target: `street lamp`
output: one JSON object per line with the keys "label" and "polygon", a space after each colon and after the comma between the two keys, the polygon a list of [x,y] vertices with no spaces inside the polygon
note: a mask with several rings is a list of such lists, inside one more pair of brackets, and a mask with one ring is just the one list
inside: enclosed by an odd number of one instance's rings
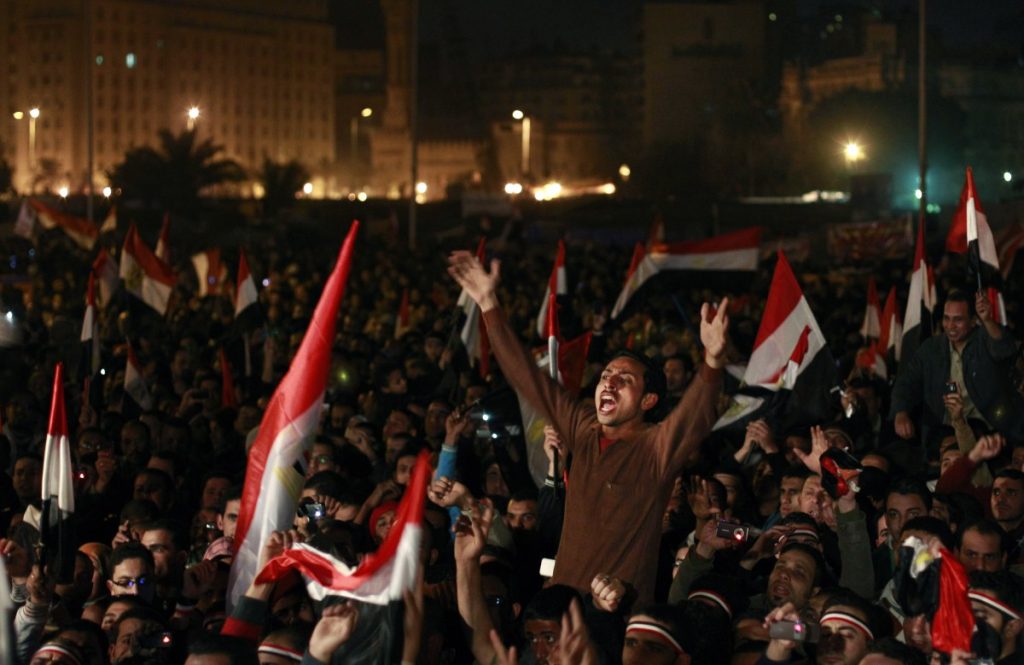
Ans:
{"label": "street lamp", "polygon": [[188,131],[193,131],[195,127],[196,122],[200,115],[200,109],[196,106],[191,106],[187,112],[187,127]]}
{"label": "street lamp", "polygon": [[531,118],[525,114],[522,110],[516,109],[511,113],[514,120],[521,121],[522,131],[521,154],[521,175],[524,180],[526,176],[530,171],[530,148]]}
{"label": "street lamp", "polygon": [[851,140],[844,144],[843,149],[843,154],[848,164],[852,164],[864,159],[865,156],[863,148],[858,142]]}

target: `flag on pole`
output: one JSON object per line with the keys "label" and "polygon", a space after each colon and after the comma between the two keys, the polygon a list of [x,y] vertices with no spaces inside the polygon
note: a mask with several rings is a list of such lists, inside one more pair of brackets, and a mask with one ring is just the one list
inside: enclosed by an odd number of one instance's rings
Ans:
{"label": "flag on pole", "polygon": [[250,313],[258,314],[258,295],[254,280],[251,274],[244,249],[239,251],[239,262],[237,276],[237,284],[235,296],[235,320],[243,318],[243,312],[247,317]]}
{"label": "flag on pole", "polygon": [[639,258],[636,248],[625,285],[616,302],[610,318],[617,318],[632,297],[643,284],[661,271],[674,270],[717,271],[754,271],[758,267],[761,230],[758,226],[703,240],[656,245]]}
{"label": "flag on pole", "polygon": [[36,200],[28,199],[23,202],[15,227],[15,232],[24,237],[34,240],[39,228],[46,230],[57,228],[61,229],[72,241],[82,249],[89,250],[93,249],[100,232],[98,228],[93,223],[86,219],[77,217],[52,208]]}
{"label": "flag on pole", "polygon": [[170,266],[155,255],[140,237],[134,224],[130,228],[124,242],[119,273],[127,291],[138,298],[161,314],[165,314],[172,291],[176,283],[176,278]]}
{"label": "flag on pole", "polygon": [[[466,320],[460,335],[469,357],[477,363],[480,376],[486,378],[490,372],[490,345],[482,315],[476,303],[469,297],[464,288],[460,295],[458,303],[466,313]],[[481,263],[485,265],[486,250],[485,239],[481,238],[478,245],[476,256]]]}
{"label": "flag on pole", "polygon": [[105,248],[101,248],[92,265],[92,273],[98,278],[99,293],[98,304],[102,307],[107,306],[112,300],[113,294],[116,290],[119,277],[119,268],[118,263]]}
{"label": "flag on pole", "polygon": [[559,239],[558,243],[555,261],[538,315],[536,328],[538,336],[543,338],[547,329],[547,321],[550,297],[552,293],[565,296],[568,292],[565,264],[565,242]]}
{"label": "flag on pole", "polygon": [[428,453],[424,450],[418,456],[407,488],[397,509],[394,524],[378,550],[367,555],[357,566],[353,567],[331,555],[304,543],[298,543],[267,563],[256,579],[257,583],[274,583],[293,570],[298,570],[304,579],[309,596],[317,601],[329,596],[340,596],[376,605],[383,605],[402,600],[405,591],[413,589],[419,572],[420,544],[422,538],[424,505],[431,470]]}
{"label": "flag on pole", "polygon": [[171,254],[169,240],[170,214],[165,212],[163,218],[160,232],[154,253],[160,260],[169,265],[171,264]]}
{"label": "flag on pole", "polygon": [[881,308],[874,277],[870,276],[868,282],[866,307],[863,322],[860,331],[860,336],[866,340],[873,339],[878,339],[881,333]]}
{"label": "flag on pole", "polygon": [[105,218],[99,229],[99,233],[102,234],[110,232],[116,232],[117,228],[117,220],[116,205],[111,205]]}
{"label": "flag on pole", "polygon": [[45,553],[55,556],[53,570],[57,570],[57,580],[64,582],[72,582],[75,559],[75,543],[71,528],[71,520],[75,511],[74,482],[63,389],[63,364],[58,362],[55,372],[50,416],[44,450],[41,489],[40,545]]}
{"label": "flag on pole", "polygon": [[999,274],[999,261],[994,239],[985,214],[975,189],[972,169],[968,167],[957,210],[954,215],[946,243],[947,250],[954,253],[968,253],[970,270],[974,273],[979,289],[983,288],[989,280],[989,274]]}
{"label": "flag on pole", "polygon": [[90,371],[81,374],[96,374],[100,368],[100,351],[95,301],[95,273],[90,271],[86,299],[86,306],[80,338],[83,348],[83,368],[88,367]]}
{"label": "flag on pole", "polygon": [[1008,320],[1005,302],[1001,292],[994,287],[989,287],[986,291],[986,295],[992,307],[993,320],[1003,327],[1008,326]]}
{"label": "flag on pole", "polygon": [[214,295],[222,295],[227,285],[228,276],[227,267],[221,260],[221,253],[219,248],[214,248],[191,256],[191,260],[197,276],[199,298]]}
{"label": "flag on pole", "polygon": [[144,412],[151,410],[153,405],[152,398],[139,361],[130,342],[127,346],[127,359],[124,377],[124,389],[125,393],[137,407],[139,411]]}
{"label": "flag on pole", "polygon": [[359,223],[353,222],[332,272],[327,281],[307,331],[287,373],[275,390],[268,406],[249,454],[240,512],[234,542],[235,554],[229,579],[228,602],[231,606],[240,598],[255,576],[260,550],[273,531],[291,527],[305,475],[305,456],[310,448],[318,426],[331,358],[331,351],[338,311],[348,277]]}
{"label": "flag on pole", "polygon": [[755,413],[770,409],[784,424],[823,422],[831,413],[830,393],[837,383],[835,366],[821,330],[792,270],[783,253],[779,251],[766,305],[742,383],[749,394],[740,393],[733,397],[733,402],[713,428],[718,429],[749,420]]}
{"label": "flag on pole", "polygon": [[410,323],[410,311],[409,292],[408,288],[403,288],[402,294],[396,318],[394,337],[396,339],[400,338],[409,329]]}
{"label": "flag on pole", "polygon": [[902,321],[899,312],[895,286],[892,286],[888,294],[882,313],[881,330],[876,350],[886,359],[887,366],[895,370],[895,365],[901,358],[902,336],[903,336]]}
{"label": "flag on pole", "polygon": [[919,223],[915,250],[915,254],[903,324],[900,358],[912,358],[918,347],[932,332],[931,314],[935,306],[935,296],[932,272],[926,257],[923,223]]}

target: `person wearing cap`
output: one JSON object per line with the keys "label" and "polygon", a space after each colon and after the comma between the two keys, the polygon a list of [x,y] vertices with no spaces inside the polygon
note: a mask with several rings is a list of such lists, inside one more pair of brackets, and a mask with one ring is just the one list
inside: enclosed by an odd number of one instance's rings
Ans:
{"label": "person wearing cap", "polygon": [[662,520],[676,476],[691,459],[717,419],[717,400],[721,389],[728,330],[727,300],[716,311],[709,303],[702,306],[700,332],[706,359],[676,408],[658,425],[647,424],[664,391],[664,373],[644,356],[622,352],[603,367],[590,408],[561,389],[542,372],[517,337],[498,304],[499,263],[495,260],[487,270],[470,252],[455,252],[449,257],[449,273],[479,306],[494,353],[508,382],[556,428],[573,460],[569,475],[564,524],[552,582],[568,584],[585,593],[594,575],[602,572],[630,582],[642,603],[653,599]]}
{"label": "person wearing cap", "polygon": [[1020,580],[1008,572],[995,572],[975,571],[970,573],[968,596],[976,622],[985,622],[1001,639],[1001,649],[998,655],[990,654],[998,665],[1008,665],[1021,662],[1017,648],[1017,644],[1024,627],[1024,602]]}

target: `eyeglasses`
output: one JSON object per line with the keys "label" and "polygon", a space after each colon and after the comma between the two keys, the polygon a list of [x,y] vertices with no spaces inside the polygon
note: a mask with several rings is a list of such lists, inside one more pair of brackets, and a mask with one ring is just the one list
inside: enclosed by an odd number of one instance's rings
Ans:
{"label": "eyeglasses", "polygon": [[129,577],[125,577],[112,580],[113,584],[122,587],[130,589],[143,586],[148,583],[148,576],[140,576],[135,578]]}

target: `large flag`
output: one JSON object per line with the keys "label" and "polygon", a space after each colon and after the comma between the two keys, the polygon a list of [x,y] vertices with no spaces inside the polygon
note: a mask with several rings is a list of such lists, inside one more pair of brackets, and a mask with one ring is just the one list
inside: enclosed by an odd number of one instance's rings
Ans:
{"label": "large flag", "polygon": [[141,365],[132,346],[127,344],[127,360],[124,375],[124,392],[134,403],[139,411],[144,412],[151,410],[153,406],[153,400],[144,376]]}
{"label": "large flag", "polygon": [[304,543],[298,543],[267,563],[256,579],[258,583],[274,583],[292,570],[298,570],[304,579],[309,596],[317,601],[329,596],[340,596],[376,605],[385,605],[394,601],[402,601],[405,590],[412,590],[418,577],[425,497],[431,471],[428,452],[424,451],[418,456],[407,488],[397,509],[393,526],[377,551],[369,554],[356,566],[352,567],[331,555]]}
{"label": "large flag", "polygon": [[395,340],[399,338],[408,331],[410,324],[410,309],[409,292],[408,288],[403,288],[398,311],[396,317],[394,336]]}
{"label": "large flag", "polygon": [[94,246],[100,232],[96,225],[86,219],[73,216],[49,207],[39,201],[28,199],[23,202],[15,228],[16,233],[33,240],[39,228],[45,229],[60,228],[76,245],[86,250],[91,250]]}
{"label": "large flag", "polygon": [[169,213],[165,213],[163,217],[161,228],[154,253],[160,260],[170,265],[171,263],[171,254],[169,240],[169,235],[170,217]]}
{"label": "large flag", "polygon": [[249,454],[240,512],[234,542],[236,552],[229,579],[228,602],[232,606],[248,587],[255,576],[260,551],[273,531],[291,528],[305,476],[305,456],[310,448],[317,429],[331,361],[331,351],[338,311],[348,277],[359,223],[353,222],[332,272],[327,281],[307,331],[287,373],[275,390],[268,406]]}
{"label": "large flag", "polygon": [[761,230],[758,226],[702,240],[655,245],[638,260],[636,250],[625,285],[616,302],[611,314],[615,319],[623,310],[631,298],[645,282],[660,272],[667,270],[724,271],[755,271],[758,265]]}
{"label": "large flag", "polygon": [[881,308],[877,288],[874,277],[870,276],[868,281],[867,298],[864,317],[860,331],[860,335],[866,340],[871,339],[878,339],[881,333]]}
{"label": "large flag", "polygon": [[904,318],[900,358],[912,358],[917,348],[931,333],[931,314],[935,306],[935,292],[932,273],[928,264],[925,250],[924,229],[923,223],[919,223],[915,250],[915,254]]}
{"label": "large flag", "polygon": [[56,555],[54,570],[58,571],[58,580],[66,582],[72,581],[75,559],[75,544],[70,522],[75,511],[74,480],[65,408],[63,384],[63,364],[58,362],[55,372],[50,416],[44,451],[41,490],[40,542],[42,549],[50,555]]}
{"label": "large flag", "polygon": [[836,384],[836,369],[822,332],[791,268],[783,253],[779,250],[777,263],[752,353],[744,375],[742,392],[734,396],[732,404],[715,425],[715,430],[744,421],[757,412],[771,410],[783,425],[825,421],[831,413],[831,393]]}
{"label": "large flag", "polygon": [[553,266],[538,315],[536,328],[538,336],[543,338],[547,329],[547,321],[550,297],[552,293],[565,296],[568,292],[565,264],[565,242],[559,239],[554,266]]}
{"label": "large flag", "polygon": [[[466,320],[462,329],[460,336],[469,357],[477,363],[480,376],[484,378],[488,376],[490,368],[490,346],[482,314],[477,305],[467,294],[464,289],[460,294],[458,305],[462,307],[466,314]],[[486,254],[485,239],[481,238],[479,242],[476,255],[478,260],[484,265]]]}
{"label": "large flag", "polygon": [[83,369],[88,371],[80,371],[81,375],[96,374],[100,368],[100,351],[95,298],[95,273],[90,271],[86,299],[86,306],[80,338],[83,348]]}
{"label": "large flag", "polygon": [[98,278],[99,294],[98,304],[102,307],[107,306],[112,300],[113,295],[116,290],[119,277],[119,268],[118,263],[105,248],[101,248],[92,265],[92,273]]}
{"label": "large flag", "polygon": [[987,282],[987,273],[999,273],[999,260],[995,245],[995,241],[980,201],[975,190],[972,169],[968,167],[957,210],[954,215],[946,243],[947,250],[953,253],[969,253],[969,264],[978,281],[979,289]]}
{"label": "large flag", "polygon": [[163,315],[166,311],[169,299],[176,282],[176,278],[170,266],[151,252],[139,235],[134,223],[126,236],[122,252],[119,275],[124,280],[126,290]]}
{"label": "large flag", "polygon": [[204,297],[212,295],[223,295],[227,286],[228,275],[227,267],[221,260],[221,253],[219,248],[214,248],[191,256],[191,260],[197,276],[199,297]]}
{"label": "large flag", "polygon": [[903,334],[901,317],[899,313],[895,285],[888,293],[882,313],[881,330],[877,346],[878,352],[884,356],[890,369],[895,369],[895,363],[901,359],[901,351]]}

